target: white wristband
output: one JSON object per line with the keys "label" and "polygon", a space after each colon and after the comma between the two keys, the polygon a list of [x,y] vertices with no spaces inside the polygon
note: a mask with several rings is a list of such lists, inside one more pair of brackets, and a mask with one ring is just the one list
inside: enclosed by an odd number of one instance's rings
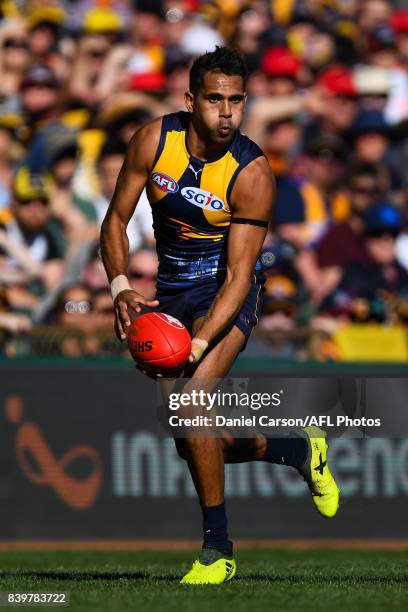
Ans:
{"label": "white wristband", "polygon": [[197,337],[192,338],[191,347],[191,351],[194,355],[195,357],[195,361],[198,362],[208,347],[209,343],[205,340]]}
{"label": "white wristband", "polygon": [[125,275],[122,274],[117,276],[111,281],[110,285],[111,293],[114,302],[119,293],[125,290],[132,289],[127,278]]}

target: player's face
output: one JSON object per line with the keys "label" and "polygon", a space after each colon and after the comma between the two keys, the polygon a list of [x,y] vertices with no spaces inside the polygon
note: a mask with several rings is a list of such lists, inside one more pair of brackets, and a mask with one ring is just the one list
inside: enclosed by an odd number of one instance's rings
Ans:
{"label": "player's face", "polygon": [[207,72],[204,76],[202,88],[194,96],[190,91],[186,95],[186,103],[188,110],[192,112],[194,125],[200,137],[208,142],[227,145],[232,141],[235,133],[242,121],[246,98],[246,94],[243,89],[243,78],[237,75],[227,75],[216,72]]}

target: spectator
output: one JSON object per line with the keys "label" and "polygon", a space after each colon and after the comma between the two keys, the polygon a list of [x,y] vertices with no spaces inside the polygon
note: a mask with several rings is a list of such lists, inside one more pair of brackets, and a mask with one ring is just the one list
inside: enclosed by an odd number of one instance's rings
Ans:
{"label": "spectator", "polygon": [[[110,201],[113,195],[116,183],[126,152],[126,147],[123,142],[112,138],[107,140],[101,151],[98,162],[98,172],[100,180],[100,195],[94,202],[98,225],[100,226],[106,213]],[[149,204],[144,191],[137,205],[135,213],[128,227],[128,234],[130,251],[134,251],[141,246],[144,241],[154,245],[152,225],[152,217]]]}
{"label": "spectator", "polygon": [[[297,218],[293,217],[289,225],[280,227],[280,235],[300,248],[307,247],[317,243],[332,224],[345,220],[349,216],[350,204],[349,199],[342,184],[342,180],[345,167],[345,150],[342,142],[336,135],[316,136],[306,143],[304,162],[301,168],[303,176],[298,182],[296,197],[298,213]],[[282,199],[278,194],[275,215],[279,218],[283,218],[284,214],[280,212],[287,205],[286,198]]]}
{"label": "spectator", "polygon": [[354,144],[355,154],[357,161],[364,163],[378,164],[383,163],[390,144],[391,128],[386,122],[381,111],[375,110],[367,110],[360,113],[351,129],[351,134],[354,138]]}
{"label": "spectator", "polygon": [[55,219],[59,220],[63,226],[66,239],[73,251],[82,243],[98,238],[99,229],[94,207],[87,201],[82,199],[75,194],[73,180],[78,164],[78,148],[75,134],[66,130],[59,134],[55,134],[47,150],[51,182],[49,187],[51,204],[51,211]]}
{"label": "spectator", "polygon": [[[51,290],[60,280],[63,270],[63,241],[58,227],[50,228],[50,203],[46,177],[30,173],[29,168],[23,167],[17,173],[13,187],[13,198],[11,207],[12,219],[1,230],[2,254],[0,260],[0,269],[3,281],[9,285],[9,300],[14,308],[32,308],[36,302],[36,294]],[[29,285],[37,280],[37,286]]]}
{"label": "spectator", "polygon": [[59,352],[66,357],[75,358],[81,357],[86,353],[84,349],[84,343],[86,338],[95,331],[94,321],[90,315],[92,304],[92,291],[85,286],[77,285],[66,289],[62,292],[52,313],[52,322],[62,329],[57,334],[58,348]]}
{"label": "spectator", "polygon": [[167,79],[166,88],[166,100],[167,112],[175,112],[184,107],[184,94],[189,88],[189,78],[190,56],[183,54],[178,54],[178,57],[169,58],[165,65],[165,71]]}
{"label": "spectator", "polygon": [[347,266],[338,288],[325,301],[322,305],[322,310],[334,314],[343,314],[353,320],[365,321],[372,319],[382,321],[386,319],[386,301],[387,295],[408,299],[408,274],[396,259],[396,240],[403,228],[404,222],[402,215],[396,208],[386,203],[373,206],[368,210],[365,220],[365,241],[366,257],[365,261],[355,261]]}
{"label": "spectator", "polygon": [[156,253],[153,249],[143,248],[131,254],[129,261],[129,277],[132,288],[143,295],[148,299],[153,299],[155,293],[158,262]]}
{"label": "spectator", "polygon": [[28,43],[31,55],[31,62],[45,65],[50,69],[58,74],[62,77],[65,72],[65,61],[58,47],[62,32],[61,27],[66,17],[66,13],[60,6],[54,5],[43,6],[39,5],[34,7],[28,19],[29,32]]}
{"label": "spectator", "polygon": [[350,128],[358,112],[358,92],[353,72],[349,68],[339,65],[334,66],[322,71],[319,76],[317,85],[327,97],[327,103],[318,109],[315,120],[311,122],[306,133],[307,137],[317,132],[324,134],[335,135],[342,137],[346,131]]}
{"label": "spectator", "polygon": [[88,11],[84,17],[74,58],[68,86],[68,91],[71,98],[86,107],[96,107],[102,97],[97,86],[99,77],[109,53],[123,28],[122,18],[114,10],[107,8],[93,8]]}
{"label": "spectator", "polygon": [[319,244],[316,251],[318,263],[321,268],[335,266],[339,268],[344,267],[354,261],[364,261],[365,257],[361,241],[364,230],[364,219],[370,209],[380,198],[382,193],[380,172],[377,166],[366,164],[361,164],[352,168],[349,174],[348,185],[351,206],[350,215],[345,221],[336,225],[327,232]]}
{"label": "spectator", "polygon": [[297,89],[297,78],[301,69],[301,63],[298,57],[285,47],[275,47],[267,51],[262,58],[262,68],[267,80],[266,93],[270,96],[289,96],[296,93]]}
{"label": "spectator", "polygon": [[277,356],[287,358],[293,358],[296,353],[296,342],[292,336],[296,329],[298,310],[297,289],[295,284],[288,277],[277,275],[269,278],[265,286],[265,294],[262,309],[262,314],[259,325],[258,333],[249,341],[247,350],[250,356]]}
{"label": "spectator", "polygon": [[362,238],[364,234],[364,219],[369,209],[380,199],[382,193],[380,169],[374,165],[363,164],[352,167],[348,179],[350,203],[350,216],[344,221],[330,228],[315,249],[302,253],[302,262],[298,261],[298,268],[302,274],[302,280],[311,293],[312,302],[318,304],[327,295],[333,291],[340,281],[344,268],[354,262],[364,263],[366,259],[366,252]]}
{"label": "spectator", "polygon": [[60,115],[61,111],[58,80],[53,72],[45,66],[39,64],[30,67],[24,76],[21,86],[21,98],[24,110],[27,115],[28,124],[35,124],[40,121],[42,122],[51,120]]}
{"label": "spectator", "polygon": [[60,295],[54,312],[55,322],[59,325],[76,329],[82,329],[87,330],[91,322],[89,318],[84,316],[90,313],[92,304],[92,292],[88,287],[80,285],[75,285],[65,289]]}
{"label": "spectator", "polygon": [[25,21],[18,19],[4,20],[0,27],[0,72],[2,76],[0,86],[0,91],[1,97],[5,99],[7,110],[15,112],[20,109],[21,103],[19,95],[22,80],[30,59],[27,40],[27,31]]}

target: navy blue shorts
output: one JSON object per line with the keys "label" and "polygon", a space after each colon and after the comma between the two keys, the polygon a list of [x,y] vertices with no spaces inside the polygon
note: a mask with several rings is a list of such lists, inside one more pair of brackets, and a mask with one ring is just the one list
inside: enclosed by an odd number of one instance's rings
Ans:
{"label": "navy blue shorts", "polygon": [[[210,279],[191,287],[180,289],[158,288],[156,296],[159,302],[158,310],[175,317],[183,323],[192,335],[192,329],[193,321],[198,318],[206,315],[221,285],[216,279]],[[263,282],[253,282],[246,299],[240,311],[236,317],[227,328],[231,329],[234,325],[242,331],[247,341],[253,329],[258,322],[261,308],[263,291]]]}

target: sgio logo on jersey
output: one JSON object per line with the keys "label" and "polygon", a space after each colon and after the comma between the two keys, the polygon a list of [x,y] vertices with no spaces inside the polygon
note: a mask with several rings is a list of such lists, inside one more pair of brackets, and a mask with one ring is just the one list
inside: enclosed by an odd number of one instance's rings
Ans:
{"label": "sgio logo on jersey", "polygon": [[151,179],[160,190],[164,192],[173,193],[177,192],[179,189],[178,183],[169,176],[160,172],[156,172],[151,175]]}
{"label": "sgio logo on jersey", "polygon": [[226,209],[225,205],[223,201],[217,196],[205,190],[193,187],[186,187],[181,190],[182,196],[188,201],[196,206],[214,211],[221,211]]}

